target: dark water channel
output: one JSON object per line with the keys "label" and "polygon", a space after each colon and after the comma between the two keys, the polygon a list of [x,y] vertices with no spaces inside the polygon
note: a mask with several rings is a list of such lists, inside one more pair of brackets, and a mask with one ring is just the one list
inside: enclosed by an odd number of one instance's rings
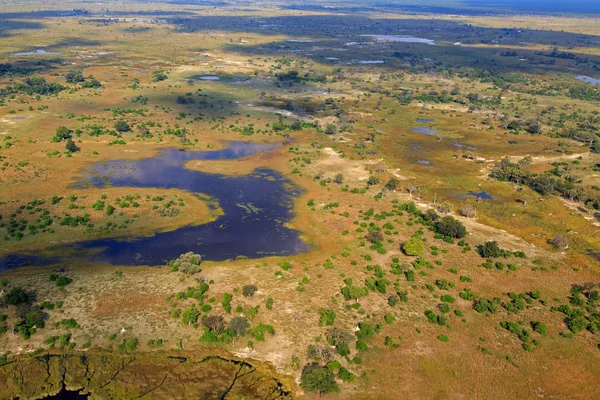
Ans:
{"label": "dark water channel", "polygon": [[13,254],[0,258],[0,270],[28,265],[52,264],[60,259],[64,253],[69,258],[85,257],[89,261],[120,265],[160,265],[190,250],[202,255],[204,259],[219,261],[243,256],[254,258],[275,255],[288,255],[306,251],[307,246],[300,238],[300,233],[285,226],[293,217],[293,200],[301,193],[300,189],[276,171],[268,169],[258,169],[248,175],[233,176],[195,171],[184,168],[184,163],[191,160],[223,160],[240,158],[281,147],[281,144],[261,144],[241,142],[228,142],[225,149],[213,151],[181,151],[177,149],[167,149],[160,152],[156,157],[139,160],[120,160],[93,164],[73,186],[152,188],[179,189],[206,195],[216,199],[224,212],[216,221],[202,225],[183,227],[170,232],[158,233],[152,236],[132,239],[111,239],[84,241],[72,245],[49,249],[56,257],[51,258],[34,253]]}
{"label": "dark water channel", "polygon": [[88,396],[80,394],[76,391],[71,391],[63,390],[57,394],[53,396],[44,397],[46,398],[44,399],[51,400],[83,400],[88,399]]}

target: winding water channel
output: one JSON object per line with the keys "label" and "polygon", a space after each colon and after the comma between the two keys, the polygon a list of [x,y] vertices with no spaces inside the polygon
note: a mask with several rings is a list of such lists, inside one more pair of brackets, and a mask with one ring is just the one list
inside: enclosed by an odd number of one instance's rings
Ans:
{"label": "winding water channel", "polygon": [[306,251],[307,246],[300,238],[300,233],[285,226],[293,217],[293,202],[302,190],[279,173],[270,169],[257,169],[248,175],[234,176],[196,171],[185,168],[184,163],[193,160],[222,160],[242,158],[281,147],[283,144],[261,144],[242,142],[228,142],[225,149],[213,151],[183,151],[176,149],[164,149],[155,157],[139,160],[118,160],[93,164],[73,186],[152,188],[179,189],[209,196],[217,200],[224,214],[213,222],[197,226],[187,226],[169,232],[157,233],[149,237],[84,241],[50,250],[60,255],[54,258],[42,257],[33,252],[9,255],[0,259],[0,269],[12,268],[27,265],[50,264],[61,260],[61,253],[69,254],[68,258],[80,256],[92,261],[120,265],[160,265],[190,250],[201,255],[205,259],[218,261],[242,256],[253,258],[275,255],[288,255]]}

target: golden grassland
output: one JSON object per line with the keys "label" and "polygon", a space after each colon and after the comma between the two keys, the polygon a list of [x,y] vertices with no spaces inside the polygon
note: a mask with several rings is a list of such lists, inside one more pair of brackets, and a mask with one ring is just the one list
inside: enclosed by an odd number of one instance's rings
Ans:
{"label": "golden grassland", "polygon": [[[206,196],[202,197],[185,191],[171,189],[115,188],[73,190],[46,193],[42,190],[28,193],[34,199],[44,199],[45,203],[43,207],[49,210],[54,220],[54,233],[38,233],[34,235],[26,235],[18,241],[3,242],[3,252],[17,252],[21,250],[42,250],[49,247],[86,240],[91,240],[109,237],[139,237],[172,230],[182,226],[203,224],[216,220],[222,213],[215,201]],[[96,230],[88,231],[83,227],[59,226],[59,222],[64,215],[82,215],[88,213],[94,226],[101,227],[107,220],[120,227],[126,220],[130,221],[122,228],[118,228],[108,233]],[[112,218],[106,215],[106,210],[93,210],[92,205],[103,197],[108,204],[112,203],[119,210]],[[22,202],[22,198],[5,199],[0,209],[1,215],[10,215]],[[115,200],[124,198],[130,195],[139,206],[120,209]],[[164,204],[172,200],[178,213],[167,216],[160,213],[164,210]],[[65,198],[56,204],[50,206],[50,194]],[[33,222],[38,215],[31,216],[26,213],[20,217]],[[165,200],[158,202],[150,199],[162,196]],[[72,202],[68,200],[70,195],[75,195],[78,199]],[[69,208],[73,204],[77,209]],[[216,207],[209,207],[210,203]]]}

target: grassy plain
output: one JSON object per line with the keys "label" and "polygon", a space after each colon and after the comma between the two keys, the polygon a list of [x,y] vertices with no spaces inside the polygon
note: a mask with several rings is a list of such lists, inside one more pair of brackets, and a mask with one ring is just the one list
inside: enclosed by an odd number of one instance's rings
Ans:
{"label": "grassy plain", "polygon": [[[514,162],[530,156],[527,170],[539,174],[555,169],[551,162],[567,162],[576,183],[592,193],[598,182],[599,155],[590,151],[590,142],[560,136],[570,127],[598,135],[599,97],[577,98],[570,89],[593,88],[573,78],[580,74],[599,78],[600,23],[594,18],[551,18],[536,16],[445,16],[366,13],[354,16],[324,12],[251,7],[212,7],[156,3],[112,2],[107,13],[102,4],[69,3],[69,9],[88,9],[90,14],[65,11],[62,4],[46,4],[46,14],[25,2],[11,5],[0,16],[9,28],[1,29],[0,63],[35,71],[34,75],[68,87],[56,96],[3,95],[0,109],[1,223],[20,206],[41,198],[55,220],[53,230],[0,241],[0,256],[24,250],[42,250],[56,244],[103,237],[137,237],[214,220],[221,213],[214,200],[178,190],[123,188],[73,188],[91,162],[149,158],[163,149],[208,150],[223,148],[229,139],[284,144],[280,149],[237,160],[189,161],[185,167],[210,173],[244,175],[258,168],[272,168],[303,189],[295,204],[291,227],[301,232],[310,251],[293,256],[201,263],[202,272],[191,277],[162,266],[130,267],[66,262],[47,268],[31,267],[1,272],[4,294],[19,286],[36,294],[35,304],[48,303],[46,324],[25,340],[19,332],[24,310],[12,306],[5,308],[7,332],[0,334],[0,369],[19,356],[78,351],[100,351],[134,357],[196,356],[216,352],[265,363],[295,383],[292,395],[311,399],[318,395],[299,386],[303,365],[337,360],[352,378],[332,364],[340,390],[323,398],[593,398],[599,387],[597,305],[591,298],[598,281],[599,230],[595,206],[549,194],[542,195],[526,185],[499,181],[488,175],[505,156]],[[262,340],[248,333],[228,341],[210,340],[202,319],[217,315],[248,318],[251,328],[269,325],[275,331]],[[443,206],[470,232],[464,239],[443,239],[421,214]],[[94,227],[110,222],[123,227],[105,231],[56,225],[67,214],[89,214]],[[374,41],[361,34],[407,34],[436,40],[436,45]],[[331,327],[350,332],[349,355],[340,355],[325,339]],[[65,82],[64,74],[77,69],[100,80],[102,87],[89,89]],[[527,257],[480,257],[475,247],[489,241]],[[69,128],[80,151],[68,153],[64,141],[51,141],[60,126]],[[425,243],[421,257],[407,256],[400,246],[415,234]],[[0,76],[0,90],[26,79],[26,74],[13,70]],[[538,120],[542,132],[508,128],[509,122]],[[116,208],[114,216],[92,208],[104,193]],[[564,304],[581,311],[586,325],[581,330],[571,323],[579,315],[566,315]],[[38,381],[25,379],[0,398],[10,398]],[[357,299],[344,299],[343,288],[352,286],[367,290]],[[560,234],[568,238],[568,248],[558,250],[549,242]],[[61,288],[49,275],[58,273],[74,280]],[[198,298],[186,294],[204,282],[211,287]],[[163,216],[164,205],[173,199],[177,214]],[[185,310],[200,311],[195,321],[184,323]],[[365,238],[369,231],[381,232],[382,238],[372,244]],[[114,126],[126,120],[132,131],[117,133]],[[417,126],[438,130],[433,136],[412,131]],[[291,81],[279,75],[299,70],[301,79]],[[477,309],[483,299],[496,304],[496,310]],[[61,54],[14,55],[38,49]],[[516,334],[500,324],[507,321],[521,326]],[[468,205],[477,213],[469,218],[458,215]],[[246,284],[258,287],[254,295],[243,295]],[[334,312],[333,324],[321,317],[324,310]],[[165,398],[168,392],[156,391],[146,398]],[[537,322],[548,326],[543,334],[533,329]],[[152,81],[156,71],[166,73],[163,81]],[[489,194],[490,199],[477,199],[468,192]],[[363,334],[359,324],[371,325],[373,332]],[[398,180],[392,191],[384,187],[393,178]],[[310,346],[328,354],[317,358]],[[230,293],[230,310],[221,302]],[[52,196],[64,198],[50,205]]]}

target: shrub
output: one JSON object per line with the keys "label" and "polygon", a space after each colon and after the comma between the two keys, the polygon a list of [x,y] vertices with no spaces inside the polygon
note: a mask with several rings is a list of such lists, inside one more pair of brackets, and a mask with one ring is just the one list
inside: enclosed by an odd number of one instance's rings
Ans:
{"label": "shrub", "polygon": [[56,278],[55,283],[57,287],[63,287],[71,283],[72,283],[73,279],[63,275],[61,275]]}
{"label": "shrub", "polygon": [[228,329],[237,337],[242,336],[246,333],[249,327],[248,319],[241,317],[238,316],[231,319],[228,325]]}
{"label": "shrub", "polygon": [[470,288],[466,288],[461,292],[459,293],[459,297],[465,300],[470,300],[468,301],[474,300],[477,296],[472,292]]}
{"label": "shrub", "polygon": [[455,287],[455,283],[453,281],[449,281],[445,279],[440,279],[442,280],[436,280],[436,282],[435,283],[438,288],[442,290],[450,290],[450,288],[454,288]]}
{"label": "shrub", "polygon": [[242,293],[245,297],[249,297],[253,296],[258,289],[255,285],[245,285],[244,287],[243,285]]}
{"label": "shrub", "polygon": [[280,266],[284,271],[287,271],[291,269],[292,268],[292,264],[290,262],[286,261],[287,262],[283,262]]}
{"label": "shrub", "polygon": [[369,348],[364,340],[358,340],[356,344],[356,349],[360,351],[365,351]]}
{"label": "shrub", "polygon": [[389,190],[393,191],[397,190],[400,185],[400,181],[397,178],[393,177],[385,184],[385,188]]}
{"label": "shrub", "polygon": [[355,375],[350,372],[346,369],[342,367],[339,370],[338,374],[338,378],[345,382],[351,382],[355,380],[356,379]]}
{"label": "shrub", "polygon": [[446,335],[442,334],[438,336],[437,335],[438,340],[442,342],[449,342],[449,337]]}
{"label": "shrub", "polygon": [[61,347],[65,347],[69,345],[71,338],[71,333],[67,333],[59,337],[59,342]]}
{"label": "shrub", "polygon": [[435,231],[440,234],[454,238],[461,238],[466,236],[467,232],[465,227],[462,223],[451,216],[445,216],[438,221],[435,225]]}
{"label": "shrub", "polygon": [[32,301],[32,296],[26,292],[20,287],[15,287],[5,294],[4,299],[5,304],[11,306],[9,305],[14,305],[14,306],[22,304],[27,304]]}
{"label": "shrub", "polygon": [[123,132],[128,132],[132,129],[131,128],[127,122],[123,120],[120,120],[115,123],[115,128],[118,132],[125,133]]}
{"label": "shrub", "polygon": [[65,147],[66,151],[70,153],[74,153],[80,150],[80,149],[71,138],[68,138],[66,142]]}
{"label": "shrub", "polygon": [[182,316],[182,322],[187,325],[191,325],[196,324],[198,319],[200,315],[200,311],[199,311],[193,306],[191,306],[183,311]]}
{"label": "shrub", "polygon": [[367,183],[369,186],[373,186],[379,183],[380,181],[380,179],[378,177],[371,175],[367,181]]}
{"label": "shrub", "polygon": [[132,351],[136,349],[138,344],[138,339],[136,338],[130,338],[123,343],[122,347],[119,347],[120,350],[125,350]]}
{"label": "shrub", "polygon": [[546,335],[547,333],[547,329],[548,329],[547,325],[543,322],[537,321],[531,322],[532,330],[542,335]]}
{"label": "shrub", "polygon": [[59,142],[60,141],[69,139],[72,137],[73,131],[64,126],[61,126],[56,129],[55,138],[54,136],[53,141]]}
{"label": "shrub", "polygon": [[332,346],[337,346],[341,343],[348,343],[354,340],[354,336],[350,332],[337,328],[330,328],[326,333],[326,338],[329,344],[334,345]]}
{"label": "shrub", "polygon": [[498,303],[500,302],[495,299],[491,301],[487,299],[483,298],[478,300],[474,303],[473,307],[476,311],[480,313],[489,312],[493,314],[497,312],[498,312]]}
{"label": "shrub", "polygon": [[260,341],[264,341],[265,339],[265,333],[269,333],[272,335],[276,334],[274,329],[271,325],[265,324],[260,324],[254,328],[248,329],[248,333],[257,340]]}
{"label": "shrub", "polygon": [[59,338],[58,336],[49,336],[51,337],[47,337],[44,341],[44,344],[53,346],[54,344]]}
{"label": "shrub", "polygon": [[178,271],[183,273],[187,275],[192,275],[201,272],[202,270],[200,267],[201,260],[201,256],[192,252],[187,253],[183,254],[177,259],[170,261],[169,265],[171,266],[173,271]]}
{"label": "shrub", "polygon": [[321,308],[319,312],[320,312],[319,326],[320,325],[333,325],[335,321],[336,315],[336,314],[333,310],[329,310],[324,308]]}
{"label": "shrub", "polygon": [[29,312],[28,312],[25,319],[25,325],[29,328],[43,328],[45,325],[45,320],[47,316],[45,313],[40,310],[34,310]]}
{"label": "shrub", "polygon": [[406,255],[412,256],[416,256],[421,254],[424,250],[424,244],[422,240],[416,237],[412,237],[402,244],[402,249]]}
{"label": "shrub", "polygon": [[348,344],[346,343],[339,343],[336,347],[336,352],[340,355],[344,357],[350,354],[350,350]]}
{"label": "shrub", "polygon": [[361,322],[358,324],[359,330],[355,332],[356,337],[359,339],[363,339],[371,337],[375,335],[375,329],[372,325],[372,324],[365,322]]}
{"label": "shrub", "polygon": [[372,230],[371,232],[370,230],[366,236],[366,239],[370,242],[374,244],[382,241],[383,239],[383,235],[382,233],[378,231]]}
{"label": "shrub", "polygon": [[265,305],[266,309],[271,310],[273,306],[274,301],[272,297],[268,297],[266,300],[266,304]]}
{"label": "shrub", "polygon": [[158,70],[153,72],[153,76],[152,81],[154,82],[158,82],[166,80],[168,77],[165,72]]}
{"label": "shrub", "polygon": [[358,298],[365,296],[369,294],[368,288],[364,287],[358,287],[352,285],[351,281],[347,281],[345,286],[341,289],[341,292],[344,297],[346,301],[351,300],[358,300]]}
{"label": "shrub", "polygon": [[69,319],[64,319],[59,322],[65,329],[71,329],[78,328],[79,326],[75,319],[71,319],[73,318]]}
{"label": "shrub", "polygon": [[223,296],[221,303],[224,309],[227,313],[231,313],[231,301],[233,297],[233,295],[229,293],[224,293]]}
{"label": "shrub", "polygon": [[327,368],[333,371],[341,368],[342,367],[340,362],[336,360],[335,360],[328,362],[326,365]]}
{"label": "shrub", "polygon": [[71,70],[65,74],[65,78],[66,82],[71,83],[76,83],[83,82],[85,79],[81,70]]}
{"label": "shrub", "polygon": [[328,124],[326,125],[325,134],[330,135],[332,135],[336,133],[337,132],[337,128],[335,125],[331,124]]}
{"label": "shrub", "polygon": [[567,321],[567,325],[569,329],[570,330],[574,333],[576,334],[584,330],[587,326],[587,320],[582,316],[577,316],[573,318],[569,318]]}
{"label": "shrub", "polygon": [[451,303],[451,304],[455,302],[455,298],[453,296],[449,295],[445,295],[441,296],[440,300],[445,303]]}
{"label": "shrub", "polygon": [[212,310],[212,306],[209,304],[203,304],[200,309],[201,309],[202,312],[207,313],[211,311]]}
{"label": "shrub", "polygon": [[488,241],[483,244],[477,247],[479,255],[483,258],[495,258],[499,257],[504,256],[505,252],[504,250],[500,248],[500,247],[496,241]]}

